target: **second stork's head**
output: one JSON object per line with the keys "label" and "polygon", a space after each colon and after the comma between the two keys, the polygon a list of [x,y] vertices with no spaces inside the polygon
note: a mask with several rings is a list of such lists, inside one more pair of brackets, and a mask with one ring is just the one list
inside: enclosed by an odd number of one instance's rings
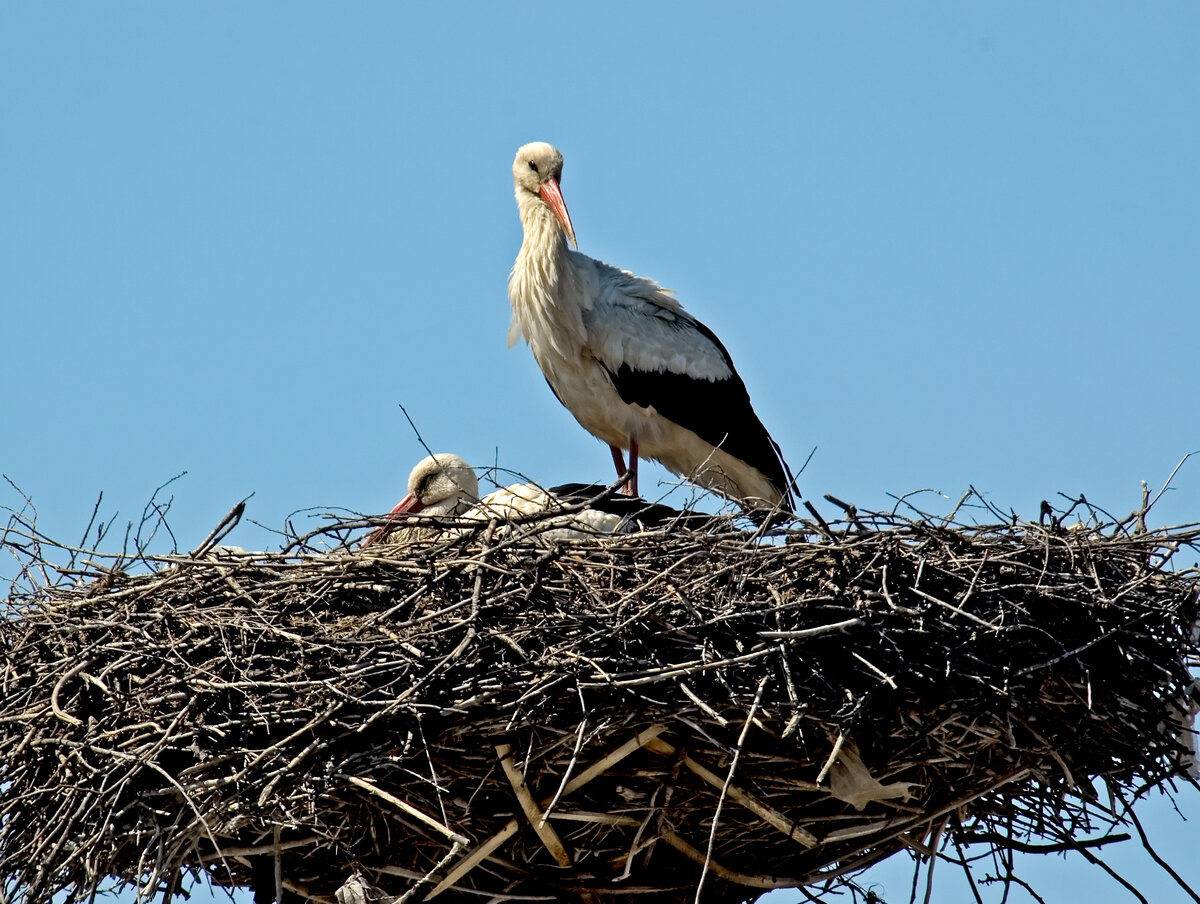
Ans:
{"label": "second stork's head", "polygon": [[578,248],[572,223],[560,187],[563,165],[563,156],[556,148],[546,142],[533,142],[523,146],[518,150],[513,165],[514,191],[523,220],[526,212],[532,209],[532,205],[543,205],[551,211],[565,235]]}
{"label": "second stork's head", "polygon": [[408,493],[393,510],[391,514],[413,514],[420,513],[430,516],[450,517],[460,514],[478,501],[478,481],[472,468],[460,457],[451,453],[437,453],[421,460],[412,470],[407,483]]}

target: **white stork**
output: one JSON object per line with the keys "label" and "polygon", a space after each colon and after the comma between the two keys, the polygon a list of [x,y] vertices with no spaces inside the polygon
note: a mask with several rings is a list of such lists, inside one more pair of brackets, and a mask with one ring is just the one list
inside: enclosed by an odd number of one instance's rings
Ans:
{"label": "white stork", "polygon": [[366,536],[359,548],[386,542],[410,542],[423,537],[434,537],[440,532],[436,529],[398,526],[406,516],[421,513],[430,518],[458,518],[478,502],[478,481],[473,469],[460,457],[451,453],[439,453],[423,458],[410,472],[407,484],[407,493],[389,512],[386,522]]}
{"label": "white stork", "polygon": [[[360,548],[387,543],[406,543],[457,536],[460,532],[453,528],[444,530],[430,525],[404,526],[401,520],[416,514],[465,522],[512,521],[545,515],[551,518],[548,531],[538,528],[538,534],[550,540],[578,540],[601,534],[624,533],[681,519],[690,524],[694,516],[639,499],[615,499],[602,497],[608,488],[594,485],[571,484],[547,490],[534,483],[517,484],[496,490],[480,499],[478,481],[474,471],[461,457],[452,453],[438,453],[420,460],[409,475],[406,496],[390,511],[386,522],[361,541]],[[589,504],[580,511],[566,511],[582,503]]]}
{"label": "white stork", "polygon": [[626,473],[623,450],[630,450],[628,493],[636,496],[638,456],[657,460],[671,471],[752,509],[792,514],[794,481],[779,449],[752,408],[747,389],[720,340],[656,282],[616,268],[571,249],[568,240],[577,246],[572,223],[559,187],[564,159],[557,148],[537,141],[519,148],[513,166],[514,186],[524,237],[507,286],[514,316],[509,333],[510,348],[523,334],[554,394],[587,431],[609,445],[619,477]]}

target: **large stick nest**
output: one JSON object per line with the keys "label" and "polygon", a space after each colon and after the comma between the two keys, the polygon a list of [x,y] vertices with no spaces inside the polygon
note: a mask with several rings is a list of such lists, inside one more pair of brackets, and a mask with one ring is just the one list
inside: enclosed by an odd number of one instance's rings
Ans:
{"label": "large stick nest", "polygon": [[984,844],[993,874],[1011,871],[1010,850],[1102,845],[1129,815],[1119,803],[1184,773],[1197,613],[1197,572],[1176,570],[1171,557],[1200,538],[1196,526],[1149,532],[1133,523],[1063,527],[1059,518],[981,526],[850,512],[844,523],[812,525],[770,542],[719,521],[705,531],[678,529],[556,545],[494,525],[448,541],[356,551],[210,554],[159,558],[150,573],[72,553],[70,567],[51,573],[52,546],[34,530],[11,525],[4,542],[26,562],[0,627],[0,900],[82,899],[114,879],[155,895],[204,870],[220,885],[252,885],[269,901],[278,881],[302,900],[326,901],[357,870],[359,891],[428,900],[602,900],[640,892],[680,900],[747,901],[770,887],[853,888],[853,873],[904,848],[921,855]]}

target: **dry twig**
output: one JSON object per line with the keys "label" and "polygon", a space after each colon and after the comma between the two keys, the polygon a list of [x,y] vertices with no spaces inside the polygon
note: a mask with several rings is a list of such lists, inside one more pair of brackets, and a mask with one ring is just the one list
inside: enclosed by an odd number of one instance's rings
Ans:
{"label": "dry twig", "polygon": [[[3,544],[23,563],[0,623],[0,900],[84,899],[111,877],[151,892],[175,888],[180,873],[208,872],[218,884],[282,886],[326,902],[358,867],[362,886],[414,900],[607,900],[641,893],[662,901],[690,901],[705,870],[704,901],[735,902],[788,882],[817,889],[853,888],[855,872],[902,849],[950,856],[963,842],[1005,850],[1074,850],[1089,860],[1123,822],[1092,798],[1097,780],[1121,793],[1161,784],[1182,774],[1180,732],[1196,661],[1197,574],[1164,570],[1171,553],[1200,543],[1200,526],[1129,532],[1074,499],[1087,529],[1064,529],[1064,517],[981,526],[860,512],[762,544],[735,530],[675,530],[556,546],[496,527],[429,545],[320,553],[294,537],[284,553],[205,552],[220,530],[188,556],[152,557],[143,545],[114,557],[50,542],[21,514],[4,529]],[[858,810],[832,794],[823,777],[839,758],[834,739],[861,754]],[[903,783],[913,789],[910,800],[870,792]],[[150,573],[129,573],[115,564],[151,562]]]}

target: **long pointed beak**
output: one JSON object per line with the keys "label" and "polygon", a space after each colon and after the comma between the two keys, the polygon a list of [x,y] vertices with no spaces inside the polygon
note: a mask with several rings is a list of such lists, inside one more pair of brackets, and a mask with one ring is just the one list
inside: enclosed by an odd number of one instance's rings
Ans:
{"label": "long pointed beak", "polygon": [[366,548],[377,543],[384,537],[388,535],[392,529],[389,525],[401,516],[416,514],[425,507],[419,498],[409,493],[389,512],[384,525],[377,528],[364,538],[360,545],[360,549]]}
{"label": "long pointed beak", "polygon": [[425,508],[424,503],[410,492],[389,512],[389,515],[417,514]]}
{"label": "long pointed beak", "polygon": [[540,195],[543,200],[554,213],[564,231],[577,250],[578,246],[571,220],[557,180],[553,178],[549,178],[541,184]]}

